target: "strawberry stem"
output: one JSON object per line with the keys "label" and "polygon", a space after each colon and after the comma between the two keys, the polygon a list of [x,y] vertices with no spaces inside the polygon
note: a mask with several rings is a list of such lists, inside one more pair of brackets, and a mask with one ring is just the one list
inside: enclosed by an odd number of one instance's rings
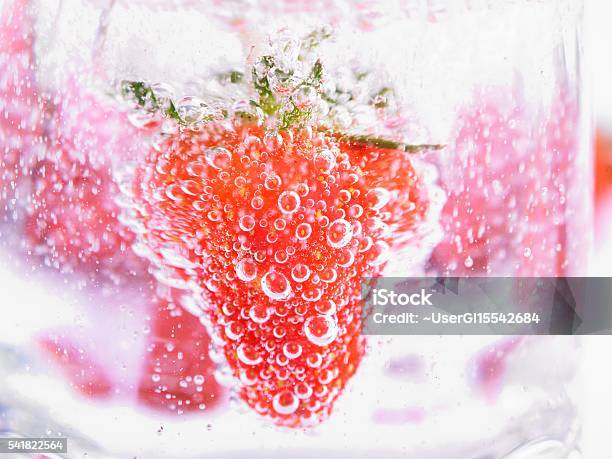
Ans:
{"label": "strawberry stem", "polygon": [[124,98],[132,100],[136,104],[138,108],[145,110],[152,113],[162,111],[168,117],[173,119],[183,125],[183,121],[180,116],[173,101],[169,99],[169,103],[165,107],[161,100],[157,96],[155,92],[151,86],[144,82],[138,81],[131,81],[125,80],[121,82],[121,92]]}
{"label": "strawberry stem", "polygon": [[351,143],[363,144],[383,149],[402,151],[406,153],[414,154],[430,150],[440,150],[446,147],[445,145],[437,144],[427,144],[415,145],[389,139],[364,135],[350,135],[341,135],[341,140]]}
{"label": "strawberry stem", "polygon": [[[221,109],[218,114],[223,118],[237,117],[250,122],[265,123],[267,130],[286,131],[298,126],[312,125],[332,132],[340,132],[337,136],[341,141],[414,154],[424,151],[439,150],[446,146],[433,144],[415,145],[379,136],[344,133],[347,118],[352,118],[350,104],[366,103],[374,110],[386,112],[396,105],[393,87],[384,86],[364,99],[356,85],[368,85],[372,72],[361,69],[353,69],[353,84],[336,85],[332,76],[328,75],[320,59],[315,59],[311,52],[332,35],[328,28],[320,28],[307,35],[298,43],[291,40],[278,42],[282,50],[258,57],[253,65],[244,72],[240,70],[229,70],[215,75],[222,85],[240,85],[248,92],[249,102],[243,109]],[[151,113],[158,112],[184,126],[190,123],[182,117],[174,101],[168,97],[156,93],[155,87],[139,81],[122,81],[121,86],[122,95],[138,107]],[[215,118],[211,116],[202,116],[197,122],[209,122]]]}

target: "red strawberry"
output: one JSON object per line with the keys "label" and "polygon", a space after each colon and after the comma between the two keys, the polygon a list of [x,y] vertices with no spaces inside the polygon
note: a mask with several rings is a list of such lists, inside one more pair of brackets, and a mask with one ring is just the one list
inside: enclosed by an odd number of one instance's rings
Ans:
{"label": "red strawberry", "polygon": [[4,217],[5,211],[13,211],[19,182],[27,165],[27,159],[35,145],[41,142],[43,111],[42,102],[38,96],[34,74],[34,62],[31,18],[29,12],[29,2],[24,0],[6,0],[0,7],[0,210]]}
{"label": "red strawberry", "polygon": [[[596,162],[596,174],[595,178],[596,190],[596,212],[595,241],[596,245],[606,247],[611,246],[608,242],[610,235],[609,231],[612,214],[612,139],[607,132],[600,130],[596,134],[595,142]],[[600,254],[599,259],[605,264],[606,257]],[[602,271],[607,272],[607,270]]]}
{"label": "red strawberry", "polygon": [[521,101],[520,94],[499,92],[478,92],[472,104],[459,111],[456,139],[440,165],[443,185],[449,196],[443,212],[444,240],[435,250],[432,260],[434,266],[442,273],[470,275],[514,275],[533,276],[560,275],[565,271],[566,230],[563,211],[564,191],[569,185],[567,173],[576,157],[576,141],[572,130],[577,124],[577,106],[568,98],[559,97],[549,112],[535,117]]}
{"label": "red strawberry", "polygon": [[146,272],[146,264],[133,254],[130,246],[133,241],[133,235],[118,222],[119,208],[112,198],[118,194],[116,185],[112,180],[108,171],[97,169],[88,163],[84,164],[64,158],[40,160],[31,173],[33,187],[31,215],[27,219],[26,233],[35,248],[35,252],[44,256],[47,263],[65,272],[78,271],[103,275],[113,274],[111,269],[115,269],[116,274],[133,274]]}
{"label": "red strawberry", "polygon": [[585,151],[581,149],[579,138],[581,130],[579,99],[563,84],[557,89],[549,109],[537,119],[535,132],[530,131],[529,138],[536,139],[535,152],[529,159],[522,180],[516,180],[513,186],[516,194],[522,197],[522,217],[526,224],[517,233],[514,256],[517,261],[515,275],[525,277],[585,275],[585,262],[568,255],[578,253],[588,253],[590,245],[591,209],[586,203],[592,200],[592,171],[584,167]]}
{"label": "red strawberry", "polygon": [[83,395],[90,398],[99,399],[107,398],[112,395],[113,387],[112,379],[106,372],[102,365],[90,357],[86,351],[71,341],[67,336],[45,336],[39,342],[41,347],[55,362],[61,369],[66,377],[70,382],[72,387]]}
{"label": "red strawberry", "polygon": [[[188,131],[162,139],[136,173],[133,192],[144,242],[166,262],[161,270],[176,264],[186,266],[206,307],[206,316],[219,340],[242,399],[258,412],[274,419],[277,424],[294,427],[312,424],[325,418],[360,362],[365,348],[361,335],[361,278],[379,273],[387,260],[393,240],[386,220],[392,221],[387,190],[377,189],[364,172],[351,161],[351,155],[360,157],[359,152],[323,133],[314,134],[310,128],[287,131],[278,136],[265,135],[260,127],[237,123],[233,125],[208,124],[200,133]],[[414,214],[424,203],[415,202],[404,211],[406,221],[419,221]],[[405,172],[417,187],[418,181],[408,161]]]}
{"label": "red strawberry", "polygon": [[448,194],[448,199],[443,212],[444,239],[434,252],[433,260],[438,269],[448,274],[492,274],[506,255],[504,245],[510,236],[510,222],[519,220],[518,210],[508,205],[507,201],[510,197],[510,183],[518,155],[515,149],[523,138],[522,111],[511,100],[493,95],[478,93],[473,104],[459,111],[456,139],[447,152],[449,164],[441,165],[443,182]]}
{"label": "red strawberry", "polygon": [[[152,329],[149,335],[145,358],[145,362],[138,389],[138,398],[143,405],[154,409],[181,414],[185,412],[198,412],[216,404],[220,395],[220,388],[213,376],[214,366],[208,355],[209,351],[210,339],[197,318],[183,310],[173,301],[163,301],[158,304],[152,320]],[[174,290],[174,296],[178,296],[178,292]]]}
{"label": "red strawberry", "polygon": [[44,256],[47,263],[65,272],[79,271],[113,277],[116,281],[125,280],[123,274],[135,275],[146,273],[147,267],[130,249],[135,236],[119,220],[120,208],[116,201],[119,191],[111,173],[111,162],[125,160],[142,147],[146,131],[136,129],[128,121],[126,112],[95,95],[81,90],[73,81],[66,89],[50,121],[45,157],[36,164],[31,172],[32,192],[29,202],[29,215],[26,225],[26,233],[36,253]]}
{"label": "red strawberry", "polygon": [[607,133],[602,130],[598,130],[595,137],[596,167],[596,196],[599,198],[605,195],[612,185],[612,137]]}
{"label": "red strawberry", "polygon": [[507,360],[512,357],[524,342],[523,337],[512,337],[502,339],[495,343],[486,347],[479,352],[470,365],[474,386],[478,393],[490,403],[494,403],[497,399],[502,389],[507,365]]}
{"label": "red strawberry", "polygon": [[[77,330],[71,329],[44,333],[39,341],[43,353],[59,368],[75,390],[88,398],[97,399],[113,398],[133,401],[146,408],[170,413],[200,412],[216,405],[220,399],[221,390],[213,375],[213,365],[208,355],[210,339],[196,317],[180,309],[172,298],[179,298],[179,292],[173,291],[166,300],[155,296],[154,302],[144,308],[150,310],[150,318],[144,321],[145,312],[135,302],[124,310],[114,311],[112,317],[100,309],[106,307],[97,303],[91,308],[84,306],[86,328]],[[112,342],[108,343],[108,329],[119,326],[123,329],[124,337],[119,333],[114,333]],[[142,301],[146,295],[137,295],[129,300]],[[121,342],[130,342],[130,349],[121,349]],[[111,296],[111,307],[117,303],[117,296]],[[145,326],[150,329],[150,333],[143,333]],[[123,368],[133,369],[127,374]],[[128,291],[118,293],[125,297]]]}

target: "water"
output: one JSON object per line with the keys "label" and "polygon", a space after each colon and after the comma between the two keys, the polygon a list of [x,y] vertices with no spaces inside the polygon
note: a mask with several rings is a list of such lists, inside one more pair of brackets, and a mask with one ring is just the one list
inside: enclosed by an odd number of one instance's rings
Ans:
{"label": "water", "polygon": [[69,436],[73,450],[94,457],[196,457],[240,457],[257,448],[269,455],[356,457],[557,458],[574,457],[579,429],[574,378],[580,349],[575,338],[403,337],[365,339],[359,335],[359,278],[366,275],[499,275],[532,276],[586,275],[590,242],[590,158],[580,81],[579,1],[416,2],[176,2],[172,3],[4,0],[0,28],[0,108],[2,235],[5,323],[1,324],[0,428],[5,432]]}

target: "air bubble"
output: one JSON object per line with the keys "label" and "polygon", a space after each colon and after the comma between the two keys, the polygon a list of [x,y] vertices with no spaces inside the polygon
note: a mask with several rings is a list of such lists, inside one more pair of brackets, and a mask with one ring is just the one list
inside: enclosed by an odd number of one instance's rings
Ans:
{"label": "air bubble", "polygon": [[251,201],[251,207],[256,210],[260,210],[263,207],[264,203],[263,198],[259,196],[255,196]]}
{"label": "air bubble", "polygon": [[264,187],[269,190],[274,190],[278,189],[281,185],[282,182],[279,176],[275,174],[270,174],[272,175],[268,175],[264,181]]}
{"label": "air bubble", "polygon": [[186,167],[186,170],[189,175],[193,177],[203,177],[205,173],[205,164],[199,161],[193,161],[189,163],[188,163]]}
{"label": "air bubble", "polygon": [[323,300],[325,301],[318,302],[316,306],[315,307],[316,311],[323,315],[331,315],[335,314],[337,310],[336,305],[333,300]]}
{"label": "air bubble", "polygon": [[348,203],[351,199],[351,195],[350,191],[346,190],[342,189],[344,190],[340,190],[339,195],[340,200],[344,203]]}
{"label": "air bubble", "polygon": [[294,281],[299,282],[305,282],[309,278],[310,274],[310,270],[308,266],[304,264],[298,263],[292,268],[291,275]]}
{"label": "air bubble", "polygon": [[261,281],[261,286],[263,291],[270,299],[279,301],[286,300],[292,294],[291,286],[286,277],[281,273],[273,271],[268,271],[263,277]]}
{"label": "air bubble", "polygon": [[216,210],[208,212],[207,216],[210,221],[215,222],[216,222],[220,221],[222,216],[220,212]]}
{"label": "air bubble", "polygon": [[258,381],[257,374],[256,370],[255,370],[251,368],[241,369],[239,376],[241,383],[247,386],[249,386],[253,385]]}
{"label": "air bubble", "polygon": [[359,242],[359,246],[358,251],[361,253],[367,252],[372,246],[373,245],[373,241],[371,237],[367,236],[366,237],[360,240]]}
{"label": "air bubble", "polygon": [[302,241],[306,240],[311,236],[312,232],[312,228],[310,224],[306,223],[300,223],[296,228],[295,234],[297,239]]}
{"label": "air bubble", "polygon": [[247,282],[254,280],[257,274],[257,268],[256,264],[252,259],[248,258],[244,258],[237,263],[235,269],[237,277],[241,280]]}
{"label": "air bubble", "polygon": [[244,332],[243,327],[239,322],[228,322],[225,327],[225,333],[228,339],[235,341],[239,340],[242,336]]}
{"label": "air bubble", "polygon": [[350,217],[357,218],[361,217],[363,213],[363,208],[361,205],[357,204],[352,204],[354,205],[351,205],[348,212]]}
{"label": "air bubble", "polygon": [[372,209],[378,210],[385,206],[389,201],[391,196],[388,190],[384,188],[375,188],[367,192],[366,197],[367,201],[369,205]]}
{"label": "air bubble", "polygon": [[343,219],[337,219],[329,225],[327,233],[327,240],[330,246],[334,248],[341,248],[347,245],[350,241],[353,235],[353,230],[349,222]]}
{"label": "air bubble", "polygon": [[308,195],[309,191],[309,186],[305,183],[300,183],[297,187],[296,191],[301,197],[305,197]]}
{"label": "air bubble", "polygon": [[347,268],[351,266],[354,262],[354,258],[355,258],[353,254],[350,250],[346,249],[345,249],[338,255],[337,262],[338,266]]}
{"label": "air bubble", "polygon": [[326,283],[332,283],[336,281],[337,279],[337,271],[333,268],[327,268],[320,273],[319,276],[322,281]]}
{"label": "air bubble", "polygon": [[281,339],[285,337],[287,332],[286,333],[286,329],[282,326],[275,326],[273,330],[273,334],[277,339]]}
{"label": "air bubble", "polygon": [[238,346],[236,353],[240,361],[246,365],[250,365],[251,366],[256,365],[264,361],[255,348],[246,344],[247,343],[243,343]]}
{"label": "air bubble", "polygon": [[240,218],[239,223],[239,225],[242,230],[246,232],[248,232],[252,231],[255,226],[256,222],[254,217],[250,215],[244,215]]}
{"label": "air bubble", "polygon": [[308,318],[304,324],[304,332],[308,340],[312,343],[318,346],[326,346],[335,340],[338,334],[338,327],[336,321],[333,316],[323,315],[319,315]]}
{"label": "air bubble", "polygon": [[467,268],[472,268],[474,264],[474,259],[473,261],[472,257],[468,256],[464,261],[464,266]]}
{"label": "air bubble", "polygon": [[175,105],[177,114],[178,114],[182,121],[188,124],[194,124],[203,121],[206,116],[210,116],[214,111],[205,101],[196,97],[187,96],[180,99]]}
{"label": "air bubble", "polygon": [[328,173],[332,170],[335,165],[335,157],[333,153],[329,150],[325,149],[318,152],[314,157],[314,162],[315,170],[319,173]]}
{"label": "air bubble", "polygon": [[191,180],[186,180],[181,182],[181,190],[186,194],[192,196],[197,196],[200,192],[200,188],[199,186],[195,181]]}
{"label": "air bubble", "polygon": [[292,191],[285,191],[279,196],[278,201],[278,206],[281,212],[285,214],[291,214],[297,211],[300,205],[300,198],[298,194]]}
{"label": "air bubble", "polygon": [[272,403],[273,407],[276,412],[282,415],[289,415],[295,412],[299,405],[299,400],[292,392],[288,391],[284,391],[274,395]]}
{"label": "air bubble", "polygon": [[323,357],[318,353],[312,353],[314,354],[309,354],[306,359],[306,364],[311,368],[319,368],[321,365],[323,361]]}
{"label": "air bubble", "polygon": [[301,382],[296,384],[294,388],[294,392],[297,397],[302,400],[305,400],[311,397],[313,393],[313,390],[311,386],[303,382]]}
{"label": "air bubble", "polygon": [[229,168],[231,164],[232,155],[230,151],[225,148],[221,147],[214,147],[206,150],[205,153],[205,157],[208,164],[213,168],[217,170],[223,170]]}
{"label": "air bubble", "polygon": [[268,307],[264,305],[255,305],[250,308],[249,312],[249,316],[253,322],[260,324],[267,322],[270,318],[271,314]]}
{"label": "air bubble", "polygon": [[288,342],[283,345],[283,352],[285,356],[289,359],[294,359],[299,357],[302,353],[302,347],[300,344],[293,342]]}
{"label": "air bubble", "polygon": [[178,184],[174,183],[167,186],[165,190],[165,193],[168,198],[174,201],[179,202],[183,199],[182,198],[180,187]]}
{"label": "air bubble", "polygon": [[281,218],[277,218],[274,222],[274,228],[278,231],[283,231],[286,227],[286,222],[285,220]]}
{"label": "air bubble", "polygon": [[285,250],[279,250],[275,252],[275,256],[274,257],[276,262],[280,264],[283,264],[287,262],[288,258],[288,256]]}
{"label": "air bubble", "polygon": [[322,289],[316,287],[312,287],[305,290],[304,291],[301,296],[306,301],[311,302],[315,302],[319,300],[322,296],[323,293]]}

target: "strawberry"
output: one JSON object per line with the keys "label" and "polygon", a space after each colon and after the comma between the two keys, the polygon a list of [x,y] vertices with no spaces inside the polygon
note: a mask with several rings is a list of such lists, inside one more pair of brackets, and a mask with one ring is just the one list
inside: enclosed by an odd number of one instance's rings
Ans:
{"label": "strawberry", "polygon": [[119,208],[112,198],[118,194],[117,187],[107,171],[94,168],[90,163],[83,164],[62,158],[40,160],[31,173],[33,187],[31,211],[26,224],[26,235],[37,253],[44,256],[46,263],[68,273],[77,271],[91,273],[98,277],[113,275],[113,268],[116,274],[135,274],[146,271],[146,264],[132,254],[130,246],[133,241],[133,235],[118,222]]}
{"label": "strawberry", "polygon": [[32,29],[32,22],[29,12],[29,2],[25,0],[6,0],[0,7],[0,202],[2,218],[8,217],[7,213],[13,211],[18,189],[27,164],[27,159],[37,144],[41,142],[44,107],[37,90],[33,69],[34,63]]}
{"label": "strawberry", "polygon": [[608,192],[612,183],[612,139],[609,134],[600,129],[596,133],[595,137],[596,167],[596,197],[600,198]]}
{"label": "strawberry", "polygon": [[503,388],[505,375],[506,377],[507,362],[521,347],[524,343],[524,337],[511,337],[502,339],[495,343],[486,347],[479,351],[469,366],[474,387],[478,394],[490,403],[494,403],[497,399]]}
{"label": "strawberry", "polygon": [[521,277],[568,276],[586,272],[584,263],[568,255],[575,253],[588,253],[590,245],[589,232],[585,230],[592,217],[590,205],[573,205],[572,201],[589,202],[592,198],[591,189],[584,184],[593,184],[592,172],[583,173],[583,157],[579,142],[581,126],[578,97],[562,83],[556,90],[549,108],[537,120],[535,133],[530,133],[528,138],[536,139],[535,152],[526,162],[524,178],[513,183],[514,192],[521,197],[521,214],[526,225],[517,232],[514,256],[518,260],[514,274]]}
{"label": "strawberry", "polygon": [[521,109],[513,105],[513,101],[487,94],[478,94],[473,104],[462,108],[459,112],[454,142],[448,148],[451,165],[441,166],[444,185],[447,189],[447,202],[444,208],[442,221],[445,238],[436,248],[433,259],[437,268],[448,274],[491,274],[496,268],[496,258],[505,256],[504,246],[510,221],[519,217],[508,205],[510,179],[517,155],[515,149],[524,134],[519,123],[511,124],[509,120],[522,120]]}
{"label": "strawberry", "polygon": [[112,396],[113,386],[111,378],[100,363],[90,357],[88,353],[73,342],[69,337],[48,334],[39,339],[39,344],[42,350],[62,371],[65,377],[70,381],[72,388],[89,398],[96,399],[104,399]]}
{"label": "strawberry", "polygon": [[[160,111],[177,128],[162,135],[147,156],[137,162],[128,194],[133,206],[126,216],[132,220],[146,254],[157,267],[158,277],[174,283],[176,277],[193,290],[192,303],[202,305],[202,317],[227,364],[222,373],[233,375],[236,392],[251,408],[282,426],[299,427],[315,424],[326,418],[359,365],[364,352],[364,340],[360,333],[362,317],[362,278],[380,274],[392,249],[404,249],[430,230],[424,228],[433,218],[430,184],[406,153],[429,147],[405,144],[406,132],[391,132],[384,119],[397,119],[389,87],[372,94],[362,71],[352,69],[355,88],[329,80],[322,61],[311,53],[331,33],[326,27],[311,32],[300,41],[282,34],[270,40],[270,54],[250,58],[245,72],[235,70],[215,75],[220,86],[228,85],[228,99],[190,96],[175,101],[144,82],[122,81],[122,93],[147,112]],[[413,269],[423,257],[402,260]],[[426,253],[425,243],[412,251]]]}
{"label": "strawberry", "polygon": [[[241,398],[258,412],[273,419],[277,425],[297,427],[315,424],[328,416],[335,401],[358,366],[365,350],[361,333],[361,278],[380,274],[394,242],[387,222],[401,219],[390,210],[389,193],[351,161],[351,155],[367,166],[368,160],[349,143],[344,143],[323,132],[315,132],[310,128],[291,128],[278,135],[266,134],[263,128],[244,120],[206,124],[197,132],[186,130],[162,138],[136,170],[133,193],[138,222],[146,229],[140,235],[164,270],[177,265],[184,266],[204,307],[206,319],[218,340]],[[418,221],[423,201],[401,206],[405,222]],[[404,165],[412,188],[420,183],[408,160]],[[420,194],[408,192],[405,196],[416,197]]]}
{"label": "strawberry", "polygon": [[[145,408],[169,414],[198,413],[215,406],[220,399],[221,390],[213,375],[213,365],[208,355],[210,339],[196,317],[180,309],[175,301],[180,297],[178,290],[163,294],[152,294],[153,302],[142,309],[138,305],[147,295],[130,296],[130,301],[136,301],[125,310],[117,311],[111,316],[99,309],[104,306],[97,303],[95,308],[83,307],[86,314],[86,324],[95,323],[97,328],[104,323],[108,326],[121,326],[125,331],[125,338],[116,332],[114,336],[116,343],[107,343],[107,331],[86,328],[82,330],[70,329],[45,331],[37,341],[43,354],[54,366],[58,367],[74,389],[86,398],[103,400],[110,399],[131,400]],[[131,345],[129,350],[117,348],[127,340]],[[124,297],[130,292],[121,290],[118,294]],[[123,368],[137,369],[126,373]],[[143,328],[151,331],[143,333]],[[111,301],[117,301],[113,295]]]}
{"label": "strawberry", "polygon": [[29,214],[26,223],[26,235],[35,253],[44,257],[46,263],[68,273],[79,271],[91,274],[97,280],[112,277],[117,282],[125,280],[123,274],[137,275],[146,272],[148,266],[130,250],[135,236],[119,221],[120,207],[115,201],[120,192],[111,172],[112,161],[129,158],[140,147],[146,136],[147,130],[138,130],[129,123],[126,113],[100,97],[80,89],[76,82],[72,81],[60,99],[50,120],[44,155],[31,169],[32,190],[28,205]]}
{"label": "strawberry", "polygon": [[[220,388],[213,376],[214,366],[208,355],[209,351],[210,339],[197,317],[190,314],[178,307],[174,300],[165,300],[158,303],[153,315],[151,331],[147,338],[148,343],[138,389],[138,399],[143,406],[169,413],[199,412],[216,404],[221,393]],[[176,289],[170,297],[179,295]]]}
{"label": "strawberry", "polygon": [[477,92],[472,103],[459,110],[455,139],[448,148],[449,158],[442,159],[441,167],[442,183],[448,197],[442,216],[445,238],[435,249],[432,259],[435,268],[444,274],[481,275],[511,275],[534,276],[559,275],[566,269],[565,254],[565,227],[563,207],[564,187],[568,187],[568,174],[577,149],[572,130],[577,124],[577,107],[570,97],[562,94],[555,100],[550,111],[534,119],[524,103],[520,94],[489,91]]}

